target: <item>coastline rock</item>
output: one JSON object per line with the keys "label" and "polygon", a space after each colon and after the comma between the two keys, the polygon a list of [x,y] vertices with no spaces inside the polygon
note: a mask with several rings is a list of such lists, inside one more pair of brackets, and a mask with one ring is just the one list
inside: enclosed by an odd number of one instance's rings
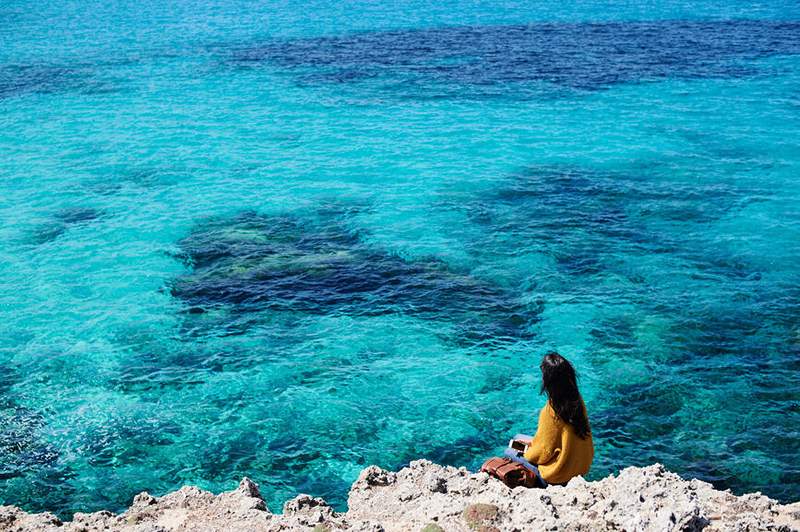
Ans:
{"label": "coastline rock", "polygon": [[104,511],[88,514],[76,513],[71,522],[63,522],[51,513],[29,514],[13,506],[0,506],[0,530],[20,532],[45,531],[73,532],[116,531],[133,532],[210,531],[280,531],[309,530],[315,532],[353,531],[374,532],[414,531],[437,532],[485,532],[555,530],[580,531],[615,530],[638,531],[767,531],[786,532],[800,529],[800,502],[783,505],[758,493],[736,496],[727,491],[716,491],[710,484],[697,480],[685,480],[658,464],[643,468],[631,467],[599,481],[588,482],[579,477],[571,480],[567,486],[552,486],[546,489],[509,488],[484,473],[469,473],[467,469],[441,466],[420,459],[395,473],[372,466],[362,471],[350,490],[347,512],[337,512],[322,499],[302,494],[285,503],[282,514],[273,514],[266,507],[255,482],[245,477],[235,490],[217,495],[192,487],[185,487],[159,498],[146,493],[137,494],[128,510],[119,515]]}

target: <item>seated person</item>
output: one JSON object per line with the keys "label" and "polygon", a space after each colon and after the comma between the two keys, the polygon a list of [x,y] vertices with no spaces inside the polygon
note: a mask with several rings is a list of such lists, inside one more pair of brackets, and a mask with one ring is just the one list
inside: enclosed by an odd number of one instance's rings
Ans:
{"label": "seated person", "polygon": [[585,406],[578,389],[575,371],[571,364],[563,357],[556,353],[549,353],[544,358],[540,366],[542,377],[541,393],[546,393],[548,400],[544,408],[540,411],[537,429],[535,436],[516,435],[504,455],[536,472],[541,487],[551,484],[565,484],[574,476],[585,475],[589,470],[593,457],[593,442]]}

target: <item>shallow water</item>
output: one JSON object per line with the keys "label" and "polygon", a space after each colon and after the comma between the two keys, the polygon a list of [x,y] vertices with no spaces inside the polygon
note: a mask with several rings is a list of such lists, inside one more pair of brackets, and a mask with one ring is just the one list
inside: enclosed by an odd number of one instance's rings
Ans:
{"label": "shallow water", "polygon": [[357,472],[371,462],[394,469],[417,457],[475,468],[514,432],[531,432],[542,400],[535,385],[538,356],[556,348],[578,366],[598,448],[591,478],[655,461],[737,492],[760,490],[783,501],[800,499],[800,208],[800,10],[795,3],[760,5],[668,2],[651,12],[587,1],[568,8],[446,3],[253,5],[228,1],[174,4],[77,2],[45,7],[15,0],[0,5],[0,479],[0,502],[60,512],[123,508],[142,489],[159,494],[188,483],[223,491],[246,474],[259,482],[272,510],[297,492],[310,492],[342,506]]}

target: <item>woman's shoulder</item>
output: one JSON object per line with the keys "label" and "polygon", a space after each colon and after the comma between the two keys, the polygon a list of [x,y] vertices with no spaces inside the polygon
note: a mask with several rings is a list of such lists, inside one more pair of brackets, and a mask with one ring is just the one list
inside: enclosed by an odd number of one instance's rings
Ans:
{"label": "woman's shoulder", "polygon": [[555,423],[560,423],[561,421],[558,415],[549,399],[545,404],[541,411],[541,416],[545,416],[550,419]]}

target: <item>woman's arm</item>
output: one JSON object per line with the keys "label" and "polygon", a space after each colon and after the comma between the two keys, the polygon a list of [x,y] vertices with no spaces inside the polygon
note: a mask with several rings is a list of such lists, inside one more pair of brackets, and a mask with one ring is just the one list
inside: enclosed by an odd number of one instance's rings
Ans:
{"label": "woman's arm", "polygon": [[528,461],[534,464],[541,464],[549,462],[554,455],[560,442],[560,432],[550,405],[548,402],[540,412],[536,434],[524,453],[524,458]]}

